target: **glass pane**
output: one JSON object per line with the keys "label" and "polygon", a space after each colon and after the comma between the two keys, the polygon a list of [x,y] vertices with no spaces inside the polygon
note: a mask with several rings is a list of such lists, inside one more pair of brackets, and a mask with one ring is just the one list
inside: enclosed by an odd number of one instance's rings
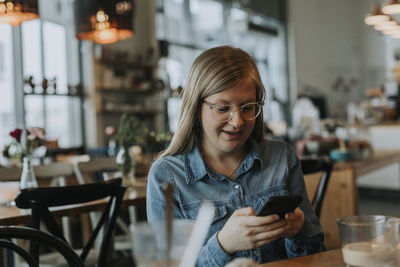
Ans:
{"label": "glass pane", "polygon": [[58,96],[46,96],[46,102],[47,128],[46,137],[50,140],[58,140],[59,147],[70,147],[71,143],[69,132],[69,128],[71,127],[72,123],[70,125],[69,110],[68,97]]}
{"label": "glass pane", "polygon": [[43,96],[37,95],[29,95],[25,96],[25,109],[26,113],[25,114],[26,125],[28,128],[31,127],[40,127],[44,128],[45,123],[43,113]]}
{"label": "glass pane", "polygon": [[[56,79],[57,89],[57,93],[67,93],[67,75],[66,52],[66,36],[64,27],[60,25],[49,22],[43,22],[43,35],[44,55],[45,77],[49,80]],[[49,90],[53,90],[52,86]],[[51,91],[48,92],[52,93]]]}
{"label": "glass pane", "polygon": [[13,91],[14,86],[13,79],[14,81],[13,62],[13,52],[12,37],[11,26],[4,24],[0,24],[0,96],[1,94],[0,101],[0,152],[3,146],[9,145],[10,139],[8,136],[9,132],[15,128],[16,118],[14,108],[14,89]]}
{"label": "glass pane", "polygon": [[223,19],[223,4],[216,1],[208,0],[190,0],[190,11],[192,18],[194,37],[194,43],[199,44],[201,48],[201,46],[209,47],[224,42],[224,32],[223,28],[224,24]]}
{"label": "glass pane", "polygon": [[188,43],[189,38],[188,34],[189,30],[188,28],[188,24],[185,19],[185,9],[183,0],[165,0],[164,3],[164,17],[156,19],[157,27],[157,38],[165,38],[171,41],[181,43]]}
{"label": "glass pane", "polygon": [[[170,84],[172,89],[176,89],[175,85],[176,86],[180,86],[185,87],[186,79],[189,73],[190,67],[194,60],[202,51],[183,47],[179,46],[169,45],[169,53],[168,60],[166,64],[166,70],[168,74],[171,78]],[[180,74],[175,73],[179,70]]]}
{"label": "glass pane", "polygon": [[40,20],[35,20],[31,21],[27,21],[22,24],[22,34],[23,72],[23,76],[25,79],[32,75],[33,79],[33,83],[38,84],[35,88],[35,92],[42,92],[41,84],[43,79],[41,64],[41,55],[40,24]]}

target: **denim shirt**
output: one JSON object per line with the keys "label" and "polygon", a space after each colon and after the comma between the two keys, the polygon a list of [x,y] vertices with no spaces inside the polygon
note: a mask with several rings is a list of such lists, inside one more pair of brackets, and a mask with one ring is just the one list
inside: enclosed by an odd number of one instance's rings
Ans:
{"label": "denim shirt", "polygon": [[[246,157],[233,180],[208,168],[202,158],[198,147],[196,145],[189,153],[163,157],[154,162],[148,176],[147,199],[147,215],[149,221],[153,221],[163,219],[165,206],[162,188],[164,182],[172,183],[174,187],[174,217],[184,219],[195,220],[200,206],[203,201],[212,201],[216,208],[210,229],[197,261],[197,266],[223,266],[235,258],[240,257],[248,257],[259,263],[263,263],[293,257],[301,256],[325,250],[323,233],[318,219],[314,213],[307,195],[299,161],[291,147],[286,143],[279,141],[265,140],[260,145],[250,138],[249,143],[250,148]],[[255,249],[236,252],[232,255],[228,255],[221,247],[217,239],[217,234],[235,210],[244,207],[253,207],[257,213],[271,196],[298,194],[304,198],[300,206],[305,218],[303,229],[293,238],[280,238],[275,241]]]}

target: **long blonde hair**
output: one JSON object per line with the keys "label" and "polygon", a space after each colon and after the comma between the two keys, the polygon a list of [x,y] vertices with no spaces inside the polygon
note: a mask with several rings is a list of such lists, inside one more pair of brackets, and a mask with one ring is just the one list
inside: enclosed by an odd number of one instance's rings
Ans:
{"label": "long blonde hair", "polygon": [[[182,98],[182,103],[178,128],[172,139],[170,144],[166,150],[162,152],[160,156],[174,155],[189,152],[194,146],[196,141],[200,140],[202,129],[200,118],[200,109],[201,101],[209,96],[234,87],[246,81],[250,80],[254,85],[256,89],[256,101],[264,102],[265,96],[265,90],[255,63],[248,53],[238,48],[227,46],[219,46],[205,51],[196,58],[190,70],[186,86],[183,91]],[[255,125],[251,135],[257,142],[263,140],[263,117],[262,112],[256,119]]]}

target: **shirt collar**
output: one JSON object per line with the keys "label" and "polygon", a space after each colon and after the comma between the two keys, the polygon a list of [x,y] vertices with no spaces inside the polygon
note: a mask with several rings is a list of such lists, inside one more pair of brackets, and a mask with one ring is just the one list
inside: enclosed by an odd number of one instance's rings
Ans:
{"label": "shirt collar", "polygon": [[[192,150],[186,154],[185,161],[186,175],[187,173],[186,180],[187,184],[195,182],[203,178],[208,174],[207,167],[201,155],[199,148],[196,143]],[[254,165],[255,161],[259,162],[262,169],[263,163],[261,157],[261,152],[259,144],[251,137],[248,141],[249,146],[249,150],[243,165],[242,163],[242,168],[241,172],[246,172]]]}

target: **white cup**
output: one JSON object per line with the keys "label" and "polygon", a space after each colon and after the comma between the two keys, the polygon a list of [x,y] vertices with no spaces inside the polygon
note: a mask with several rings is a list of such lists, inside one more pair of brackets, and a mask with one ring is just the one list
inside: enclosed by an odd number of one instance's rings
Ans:
{"label": "white cup", "polygon": [[357,216],[349,216],[338,219],[338,223],[344,261],[349,266],[399,266],[399,262],[397,258],[397,252],[396,247],[399,241],[399,219],[397,218],[378,215],[359,215]]}

